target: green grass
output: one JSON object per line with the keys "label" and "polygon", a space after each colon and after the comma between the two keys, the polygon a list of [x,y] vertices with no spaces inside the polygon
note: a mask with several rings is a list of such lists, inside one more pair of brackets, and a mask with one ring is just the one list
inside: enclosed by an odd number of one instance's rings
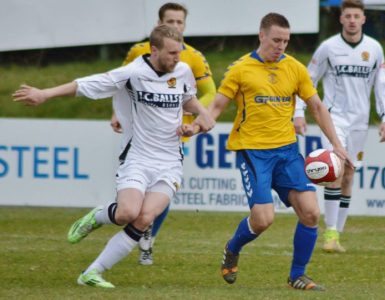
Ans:
{"label": "green grass", "polygon": [[293,215],[278,214],[272,227],[261,237],[244,248],[240,260],[240,272],[237,282],[233,285],[226,284],[220,276],[219,269],[224,244],[232,234],[244,213],[182,212],[171,211],[157,240],[154,254],[155,264],[151,266],[139,266],[137,262],[138,254],[136,250],[128,257],[106,273],[105,278],[117,285],[116,289],[107,291],[94,288],[79,286],[75,283],[77,276],[99,253],[110,236],[118,231],[115,226],[106,226],[93,233],[79,244],[73,245],[66,242],[66,233],[72,222],[85,213],[87,209],[63,208],[2,207],[0,214],[1,241],[0,256],[0,299],[206,299],[383,299],[385,294],[385,278],[383,273],[385,262],[384,248],[385,240],[385,229],[382,218],[372,217],[350,217],[342,242],[349,251],[345,254],[326,254],[320,251],[320,240],[308,269],[308,274],[327,287],[327,291],[322,293],[296,291],[287,288],[285,283],[291,259],[292,243],[292,235],[296,221]]}

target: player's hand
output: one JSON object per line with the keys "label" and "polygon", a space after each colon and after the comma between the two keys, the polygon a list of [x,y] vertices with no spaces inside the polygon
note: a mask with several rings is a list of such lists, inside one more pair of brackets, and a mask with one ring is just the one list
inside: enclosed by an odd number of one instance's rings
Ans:
{"label": "player's hand", "polygon": [[37,106],[45,102],[48,98],[44,90],[39,89],[26,85],[21,85],[19,89],[15,91],[12,95],[14,101],[17,102],[21,102],[27,105],[32,106]]}
{"label": "player's hand", "polygon": [[200,132],[200,128],[199,125],[187,124],[182,124],[179,128],[178,126],[177,132],[176,132],[178,136],[190,137],[199,132]]}
{"label": "player's hand", "polygon": [[186,116],[192,116],[193,114],[191,112],[183,111],[183,115]]}
{"label": "player's hand", "polygon": [[211,116],[209,113],[201,114],[203,113],[199,114],[197,118],[193,121],[192,125],[198,125],[201,132],[207,132],[211,130],[215,125],[215,121]]}
{"label": "player's hand", "polygon": [[354,169],[354,164],[350,158],[346,150],[341,146],[334,146],[333,144],[333,152],[341,159],[341,163],[350,168]]}
{"label": "player's hand", "polygon": [[385,122],[381,123],[381,124],[379,128],[380,142],[385,142]]}
{"label": "player's hand", "polygon": [[112,114],[110,124],[114,132],[118,133],[122,133],[123,131],[123,130],[120,123],[117,118],[114,112],[113,115]]}
{"label": "player's hand", "polygon": [[307,129],[307,125],[306,121],[304,117],[295,117],[293,122],[294,124],[296,134],[303,136],[306,134]]}

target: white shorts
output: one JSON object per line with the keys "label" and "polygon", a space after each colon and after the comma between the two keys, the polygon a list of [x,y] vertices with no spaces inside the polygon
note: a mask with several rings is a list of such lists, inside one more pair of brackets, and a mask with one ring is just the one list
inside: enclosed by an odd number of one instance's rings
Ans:
{"label": "white shorts", "polygon": [[148,162],[145,163],[132,160],[126,160],[123,164],[119,166],[116,177],[117,192],[118,191],[129,188],[134,188],[141,191],[143,195],[147,192],[160,192],[166,194],[171,199],[179,188],[181,183],[183,173],[182,164],[181,162],[159,164]]}
{"label": "white shorts", "polygon": [[[357,168],[361,167],[363,164],[364,149],[365,143],[367,138],[368,130],[350,130],[346,128],[342,128],[335,126],[336,133],[342,145],[347,151],[355,166]],[[322,143],[323,147],[329,150],[333,150],[333,149],[329,141],[323,133],[322,135]]]}

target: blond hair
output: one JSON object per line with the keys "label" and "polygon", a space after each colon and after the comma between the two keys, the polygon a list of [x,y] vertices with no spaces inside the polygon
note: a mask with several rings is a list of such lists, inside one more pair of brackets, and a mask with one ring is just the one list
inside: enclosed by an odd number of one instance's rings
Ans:
{"label": "blond hair", "polygon": [[155,27],[151,33],[149,38],[150,46],[153,46],[159,49],[162,49],[164,45],[164,38],[169,38],[175,41],[179,42],[183,42],[183,38],[182,34],[178,32],[175,28],[165,25],[160,25],[156,27]]}

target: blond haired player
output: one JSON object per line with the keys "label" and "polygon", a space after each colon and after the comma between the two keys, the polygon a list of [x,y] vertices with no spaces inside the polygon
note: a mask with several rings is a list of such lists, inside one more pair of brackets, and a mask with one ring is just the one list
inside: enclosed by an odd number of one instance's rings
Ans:
{"label": "blond haired player", "polygon": [[[195,124],[204,131],[211,129],[215,123],[196,97],[195,81],[189,65],[179,61],[182,42],[182,35],[173,28],[163,25],[155,28],[150,35],[151,53],[138,58],[128,65],[103,73],[80,78],[70,83],[43,90],[27,86],[23,86],[13,94],[14,99],[30,105],[39,105],[52,98],[67,95],[82,95],[92,99],[107,98],[113,96],[124,99],[132,108],[128,117],[132,128],[129,133],[127,150],[121,157],[122,162],[117,171],[116,181],[117,191],[117,201],[103,207],[97,207],[73,224],[68,233],[68,242],[78,243],[91,232],[105,224],[123,225],[122,229],[110,239],[101,253],[78,278],[78,284],[107,288],[114,288],[113,284],[101,277],[104,271],[111,268],[130,253],[137,245],[144,232],[157,216],[166,208],[181,182],[183,169],[180,135],[189,133],[191,136]],[[182,125],[183,109],[199,115],[192,125]]]}
{"label": "blond haired player", "polygon": [[[208,64],[202,53],[185,43],[183,43],[183,48],[180,54],[180,60],[188,64],[193,72],[197,87],[199,101],[206,107],[210,104],[214,97],[216,92],[216,87]],[[172,27],[182,34],[185,31],[186,19],[188,12],[185,7],[177,3],[170,2],[161,6],[158,13],[159,16],[158,25],[164,24]],[[156,218],[152,227],[145,234],[140,243],[140,252],[139,263],[145,265],[151,265],[153,261],[152,251],[155,238],[160,228],[168,213],[169,207],[167,207],[163,213]],[[138,57],[144,54],[150,53],[150,45],[148,41],[136,44],[129,50],[123,64],[124,65],[128,64]],[[111,119],[111,125],[116,132],[122,132],[122,125],[118,117],[114,114]],[[183,120],[183,124],[189,124],[194,120],[191,114],[185,113]],[[118,105],[116,99],[113,99],[114,108]],[[189,141],[187,137],[183,137],[183,142]]]}

